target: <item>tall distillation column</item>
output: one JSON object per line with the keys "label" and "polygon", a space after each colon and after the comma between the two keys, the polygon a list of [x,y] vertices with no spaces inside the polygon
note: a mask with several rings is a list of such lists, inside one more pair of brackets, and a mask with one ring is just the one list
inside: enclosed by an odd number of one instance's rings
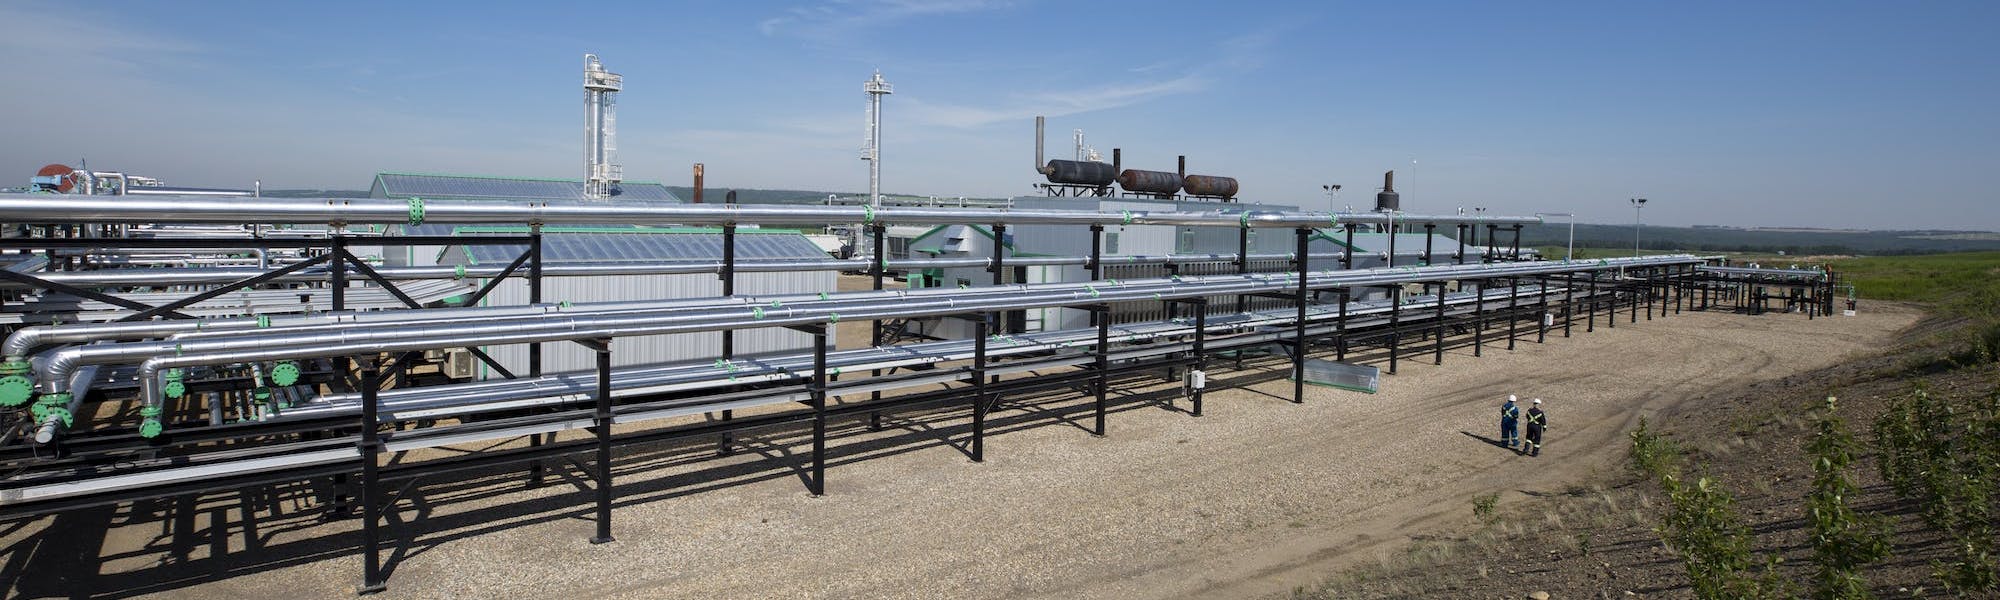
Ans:
{"label": "tall distillation column", "polygon": [[870,162],[869,200],[870,206],[879,207],[881,200],[880,186],[881,102],[882,96],[893,93],[892,85],[883,79],[881,74],[878,70],[869,81],[864,82],[864,91],[868,95],[866,144],[862,151],[862,159]]}
{"label": "tall distillation column", "polygon": [[586,161],[585,194],[587,198],[607,198],[622,179],[622,168],[614,163],[616,148],[615,122],[616,96],[622,89],[622,76],[605,71],[595,54],[585,54],[584,87],[586,94]]}

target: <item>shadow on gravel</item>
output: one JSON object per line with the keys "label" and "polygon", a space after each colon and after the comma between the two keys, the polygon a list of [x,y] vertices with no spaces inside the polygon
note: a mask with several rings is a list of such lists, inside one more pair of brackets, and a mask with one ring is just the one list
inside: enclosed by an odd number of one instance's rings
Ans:
{"label": "shadow on gravel", "polygon": [[1503,442],[1497,439],[1487,437],[1461,430],[1461,434],[1468,437],[1485,443],[1492,446],[1518,454],[1515,450],[1510,448]]}
{"label": "shadow on gravel", "polygon": [[[260,572],[332,560],[360,579],[359,519],[330,509],[329,497],[354,494],[354,482],[335,484],[323,478],[199,495],[72,511],[0,524],[7,545],[0,549],[0,598],[120,598],[164,593]],[[535,524],[573,520],[578,543],[590,536],[594,513],[590,463],[580,454],[544,461],[541,476],[531,476],[528,464],[480,468],[386,485],[390,498],[382,513],[383,569],[390,576],[407,560],[454,541]],[[615,507],[626,507],[778,479],[810,480],[810,425],[797,423],[735,433],[729,457],[718,458],[718,438],[692,438],[620,448],[613,458]],[[962,453],[970,432],[969,401],[884,414],[881,431],[871,431],[866,415],[829,420],[827,468],[948,445]],[[987,418],[987,436],[1053,426],[1089,431],[1083,424],[1095,414],[1094,398],[1062,389],[1009,395]],[[1110,414],[1144,410],[1166,410],[1186,414],[1178,387],[1113,395],[1107,401]],[[1285,377],[1283,369],[1255,369],[1210,380],[1212,386],[1238,388]],[[297,590],[305,596],[339,595],[341,590]],[[830,475],[828,493],[839,494],[840,478]],[[45,523],[40,532],[21,533],[36,521]],[[1119,435],[1114,419],[1107,434]],[[614,533],[621,522],[614,510]]]}

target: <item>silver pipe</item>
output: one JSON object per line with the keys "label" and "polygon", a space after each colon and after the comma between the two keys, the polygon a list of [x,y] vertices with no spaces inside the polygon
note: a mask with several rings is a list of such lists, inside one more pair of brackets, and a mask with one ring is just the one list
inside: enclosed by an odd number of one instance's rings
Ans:
{"label": "silver pipe", "polygon": [[[472,326],[399,328],[382,331],[350,331],[316,336],[266,336],[214,341],[218,349],[149,358],[139,366],[146,407],[160,406],[158,374],[164,369],[192,366],[455,347],[593,339],[737,329],[822,324],[842,319],[906,318],[1029,308],[1053,307],[1148,299],[1160,300],[1293,289],[1295,274],[1265,275],[1184,278],[1165,292],[1128,291],[1112,285],[1110,290],[1070,291],[985,300],[880,301],[858,305],[844,312],[784,307],[764,309],[687,312],[634,318],[629,316],[557,317],[528,328],[509,325],[491,328]],[[1693,257],[1680,256],[1663,258],[1637,257],[1625,260],[1601,260],[1594,263],[1506,263],[1469,268],[1446,266],[1335,272],[1308,277],[1322,280],[1316,285],[1309,280],[1308,287],[1343,287],[1432,281],[1479,276],[1516,276],[1684,263]],[[232,345],[250,347],[241,349],[226,349]]]}
{"label": "silver pipe", "polygon": [[[810,225],[832,223],[889,223],[942,225],[976,223],[1079,225],[1182,225],[1264,227],[1311,227],[1350,223],[1382,223],[1380,214],[1247,211],[1243,212],[1166,212],[1132,211],[1110,212],[1034,209],[993,209],[702,204],[657,205],[611,204],[564,201],[480,202],[407,199],[309,199],[178,197],[167,196],[105,200],[85,197],[56,199],[30,194],[0,194],[0,220],[11,222],[64,223],[324,223],[334,226],[361,224],[476,223],[571,224],[631,223],[644,225],[735,224]],[[1540,216],[1403,215],[1407,222],[1506,224],[1542,223]]]}
{"label": "silver pipe", "polygon": [[[597,383],[591,373],[570,373],[528,379],[500,380],[386,391],[377,395],[383,413],[468,409],[461,413],[520,408],[523,401],[536,400],[540,404],[589,399]],[[643,367],[614,373],[613,388],[621,391],[645,387],[647,392],[692,390],[751,381],[802,377],[800,369],[811,369],[811,354],[791,354],[748,360],[742,368],[719,371],[714,366],[689,364],[659,367]],[[893,354],[877,348],[842,351],[827,356],[829,368],[871,369],[960,360],[970,357],[969,339],[895,346]],[[988,350],[990,356],[1094,345],[1095,327],[1007,336],[1011,343],[996,344]],[[359,393],[329,394],[285,413],[287,418],[340,416],[359,412],[361,397]],[[1187,334],[1193,325],[1186,319],[1117,325],[1120,337],[1129,338],[1135,335],[1150,339]],[[1496,301],[1509,293],[1504,290],[1447,294],[1446,305],[1463,305],[1481,301]],[[1349,307],[1349,318],[1389,311],[1387,301],[1359,301]],[[1406,310],[1424,311],[1438,303],[1437,296],[1428,294],[1402,306]],[[1210,331],[1242,329],[1247,323],[1214,319],[1209,322]],[[1293,318],[1290,310],[1254,313],[1275,322],[1287,323]],[[1523,288],[1520,295],[1524,298],[1553,293],[1558,289]],[[1332,313],[1317,313],[1312,319],[1327,319]]]}

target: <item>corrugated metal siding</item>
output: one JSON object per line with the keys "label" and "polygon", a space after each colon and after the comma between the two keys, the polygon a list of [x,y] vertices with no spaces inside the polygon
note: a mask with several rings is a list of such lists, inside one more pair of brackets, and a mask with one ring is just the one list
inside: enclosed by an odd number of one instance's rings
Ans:
{"label": "corrugated metal siding", "polygon": [[[544,301],[593,302],[628,300],[712,297],[721,295],[720,280],[712,274],[621,277],[569,277],[544,279]],[[613,341],[613,363],[619,366],[691,361],[711,361],[720,356],[720,332],[624,338]],[[743,295],[831,292],[837,290],[836,274],[828,272],[738,273],[736,290]],[[737,329],[734,343],[738,358],[777,352],[811,350],[811,336],[782,328]],[[596,356],[575,343],[544,343],[544,373],[594,370]],[[496,288],[483,304],[496,306],[528,304],[527,282],[512,278]],[[519,376],[527,373],[527,345],[485,347],[487,352]]]}
{"label": "corrugated metal siding", "polygon": [[[530,179],[432,174],[381,173],[371,191],[371,195],[380,198],[395,198],[416,197],[446,199],[551,199],[584,200],[584,183],[578,180]],[[661,184],[645,182],[626,182],[615,188],[611,199],[622,201],[668,202],[679,203],[678,199]]]}
{"label": "corrugated metal siding", "polygon": [[[545,264],[558,263],[648,262],[682,260],[718,260],[723,254],[722,236],[718,233],[688,233],[635,230],[631,233],[546,233],[543,238],[543,259]],[[784,259],[825,259],[827,255],[803,235],[765,233],[747,234],[736,235],[736,251],[738,260]],[[503,246],[465,246],[475,264],[507,264],[526,250],[526,246]]]}

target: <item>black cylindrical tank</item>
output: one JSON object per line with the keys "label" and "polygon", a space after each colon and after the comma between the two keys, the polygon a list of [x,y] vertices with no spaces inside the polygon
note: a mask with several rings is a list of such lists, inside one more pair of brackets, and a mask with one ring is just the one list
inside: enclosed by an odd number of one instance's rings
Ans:
{"label": "black cylindrical tank", "polygon": [[1199,175],[1187,175],[1184,180],[1184,189],[1188,195],[1230,198],[1237,194],[1239,187],[1237,180],[1230,177]]}
{"label": "black cylindrical tank", "polygon": [[1044,171],[1049,182],[1059,184],[1098,186],[1108,186],[1116,179],[1117,173],[1111,164],[1092,161],[1052,160],[1047,163]]}
{"label": "black cylindrical tank", "polygon": [[1383,187],[1377,195],[1376,202],[1376,210],[1384,212],[1400,211],[1400,195],[1393,189],[1393,170],[1385,173],[1385,182]]}
{"label": "black cylindrical tank", "polygon": [[1172,195],[1180,192],[1182,180],[1179,174],[1172,172],[1151,171],[1128,169],[1118,175],[1117,179],[1121,187],[1128,192],[1164,195]]}

